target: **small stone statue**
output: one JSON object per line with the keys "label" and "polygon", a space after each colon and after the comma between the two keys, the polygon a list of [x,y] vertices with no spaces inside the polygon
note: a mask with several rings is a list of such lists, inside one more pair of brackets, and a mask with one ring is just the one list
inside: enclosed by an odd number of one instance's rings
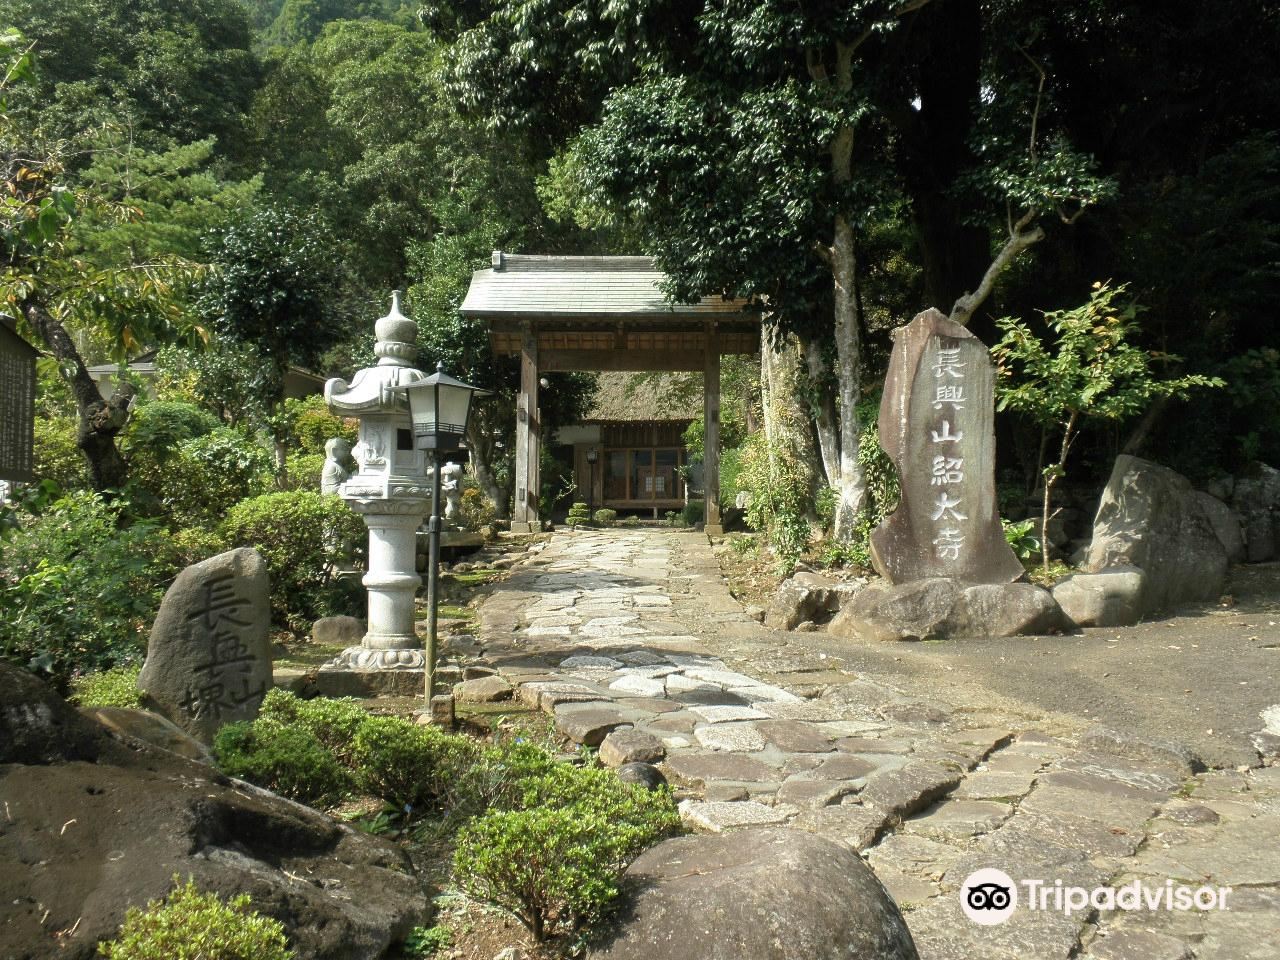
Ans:
{"label": "small stone statue", "polygon": [[464,471],[462,466],[452,462],[447,462],[441,469],[441,488],[445,502],[445,510],[444,515],[446,519],[453,520],[461,509],[461,481]]}
{"label": "small stone statue", "polygon": [[345,439],[339,437],[328,440],[325,445],[326,459],[323,466],[320,483],[322,492],[328,494],[336,494],[340,485],[346,481],[351,475],[346,466],[351,455],[351,444]]}

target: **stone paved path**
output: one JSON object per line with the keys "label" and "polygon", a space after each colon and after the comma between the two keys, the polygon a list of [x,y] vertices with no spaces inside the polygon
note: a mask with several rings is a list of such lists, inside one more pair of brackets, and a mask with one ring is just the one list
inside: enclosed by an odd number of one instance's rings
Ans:
{"label": "stone paved path", "polygon": [[[479,642],[483,659],[516,688],[517,696],[549,713],[564,734],[593,747],[615,730],[655,746],[690,828],[714,831],[782,823],[824,835],[862,854],[905,912],[923,960],[1030,960],[1081,957],[1097,960],[1280,959],[1280,766],[1194,774],[1187,755],[1174,746],[1117,735],[1006,702],[936,702],[846,671],[837,647],[813,642],[814,635],[770,632],[748,617],[727,590],[705,537],[677,531],[559,533],[518,564],[482,607]],[[1018,910],[1000,926],[978,926],[963,915],[958,894],[963,879],[980,867],[997,867],[1013,877],[1091,888],[1140,880],[1154,890],[1167,882],[1233,887],[1225,909],[1207,912]]]}

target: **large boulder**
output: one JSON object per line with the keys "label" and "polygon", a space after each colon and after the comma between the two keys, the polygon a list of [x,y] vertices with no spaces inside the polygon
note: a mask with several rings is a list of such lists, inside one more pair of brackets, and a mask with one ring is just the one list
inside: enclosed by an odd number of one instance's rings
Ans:
{"label": "large boulder", "polygon": [[1226,552],[1229,563],[1243,562],[1247,557],[1243,526],[1240,516],[1228,505],[1216,497],[1204,492],[1195,491],[1193,496],[1207,517],[1216,536]]}
{"label": "large boulder", "polygon": [[944,578],[929,578],[896,585],[884,581],[870,585],[845,606],[829,626],[829,632],[837,636],[877,641],[920,640],[940,635],[962,591],[957,581]]}
{"label": "large boulder", "polygon": [[1131,625],[1137,623],[1141,616],[1140,604],[1145,576],[1142,570],[1133,566],[1116,566],[1090,574],[1078,574],[1065,578],[1053,587],[1053,595],[1067,618],[1078,627],[1102,627]]}
{"label": "large boulder", "polygon": [[1061,610],[1050,591],[1029,583],[982,584],[965,587],[943,627],[943,635],[954,637],[1000,637],[1045,634],[1061,630],[1066,625]]}
{"label": "large boulder", "polygon": [[613,935],[589,950],[591,960],[916,960],[918,953],[897,907],[863,860],[841,845],[813,834],[783,827],[670,839],[644,853],[628,869],[623,883],[628,901]]}
{"label": "large boulder", "polygon": [[1235,482],[1232,497],[1232,505],[1242,521],[1246,546],[1246,559],[1250,562],[1262,562],[1276,557],[1279,544],[1277,534],[1277,516],[1280,511],[1280,471],[1262,463],[1256,462],[1250,464]]}
{"label": "large boulder", "polygon": [[213,757],[209,748],[160,715],[145,710],[117,707],[83,707],[80,713],[121,737],[130,737],[195,761],[213,763]]}
{"label": "large boulder", "polygon": [[105,738],[104,733],[86,720],[53,690],[34,675],[0,660],[0,765],[15,764],[33,765],[72,761],[95,762],[101,752]]}
{"label": "large boulder", "polygon": [[[313,810],[131,737],[114,734],[71,708],[27,673],[0,662],[0,777],[6,809],[0,841],[0,875],[5,956],[47,956],[83,960],[96,956],[96,942],[115,936],[129,906],[141,906],[170,892],[174,875],[225,897],[247,891],[256,909],[281,921],[298,956],[334,960],[376,959],[420,922],[427,903],[406,852],[393,844],[338,823]],[[50,931],[63,931],[55,942]]]}
{"label": "large boulder", "polygon": [[165,594],[150,635],[146,660],[138,680],[145,706],[166,717],[200,741],[209,744],[222,724],[253,720],[272,682],[271,646],[268,637],[270,625],[269,582],[265,561],[255,549],[242,548],[229,551],[183,569]]}
{"label": "large boulder", "polygon": [[952,637],[996,637],[1051,633],[1062,629],[1067,625],[1058,604],[1047,590],[1028,583],[966,585],[946,578],[932,578],[899,585],[883,583],[871,585],[851,601],[831,623],[828,632],[841,637],[882,642]]}
{"label": "large boulder", "polygon": [[782,583],[769,602],[764,619],[765,626],[781,630],[792,630],[805,621],[824,622],[839,611],[847,600],[858,593],[865,585],[865,581],[842,583],[810,571],[800,571]]}
{"label": "large boulder", "polygon": [[1227,554],[1203,508],[1186,478],[1166,467],[1123,454],[1118,456],[1098,508],[1085,571],[1093,574],[1115,566],[1136,566],[1145,573],[1139,603],[1143,616],[1186,602],[1218,599],[1224,585],[1228,563]]}

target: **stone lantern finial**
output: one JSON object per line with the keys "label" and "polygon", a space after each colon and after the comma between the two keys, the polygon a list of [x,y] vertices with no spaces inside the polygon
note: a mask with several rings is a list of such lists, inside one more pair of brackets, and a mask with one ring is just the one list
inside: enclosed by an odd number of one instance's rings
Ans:
{"label": "stone lantern finial", "polygon": [[392,292],[392,303],[389,313],[375,323],[376,342],[373,350],[377,357],[379,366],[411,366],[417,355],[416,341],[417,335],[417,326],[415,322],[402,314],[400,307],[400,291],[396,290]]}

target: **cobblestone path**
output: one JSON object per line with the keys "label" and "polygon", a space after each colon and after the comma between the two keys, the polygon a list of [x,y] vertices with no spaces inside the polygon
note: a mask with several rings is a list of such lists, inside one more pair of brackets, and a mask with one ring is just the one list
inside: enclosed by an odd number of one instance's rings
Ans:
{"label": "cobblestone path", "polygon": [[[516,696],[550,714],[563,734],[592,747],[618,729],[651,734],[689,828],[714,831],[783,823],[836,840],[863,855],[904,911],[923,960],[1188,960],[1269,960],[1280,957],[1280,767],[1194,773],[1188,757],[1175,746],[1135,739],[1002,702],[937,702],[846,671],[838,644],[826,635],[775,633],[752,621],[729,593],[705,537],[678,531],[560,533],[519,562],[481,609],[481,657],[516,689]],[[1053,910],[1053,886],[1119,887],[1137,880],[1153,890],[1173,883],[1232,888],[1223,910]],[[1019,883],[1042,879],[1050,896],[1047,910],[1019,907],[1004,924],[983,927],[965,918],[958,893],[967,875],[982,867],[998,867]]]}

